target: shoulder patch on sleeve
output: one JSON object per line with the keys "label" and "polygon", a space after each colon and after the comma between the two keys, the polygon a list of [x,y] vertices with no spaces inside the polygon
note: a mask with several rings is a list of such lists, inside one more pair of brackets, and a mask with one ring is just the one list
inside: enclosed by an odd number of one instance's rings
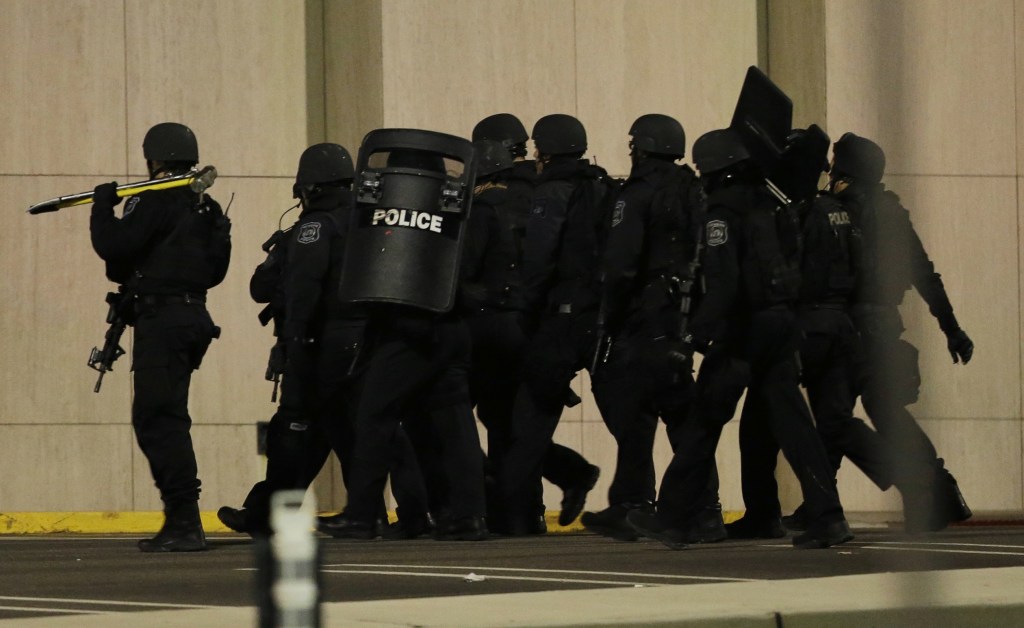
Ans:
{"label": "shoulder patch on sleeve", "polygon": [[313,243],[319,240],[320,236],[321,226],[321,222],[311,222],[300,225],[299,229],[299,233],[296,241],[300,244],[306,244]]}
{"label": "shoulder patch on sleeve", "polygon": [[140,196],[131,196],[128,200],[124,208],[122,216],[127,216],[133,211],[140,200]]}
{"label": "shoulder patch on sleeve", "polygon": [[611,222],[611,226],[614,227],[618,226],[623,221],[626,204],[626,200],[618,200],[615,204],[612,213]]}
{"label": "shoulder patch on sleeve", "polygon": [[728,239],[728,226],[726,222],[721,220],[712,220],[707,223],[706,228],[706,240],[708,246],[718,246],[726,243]]}

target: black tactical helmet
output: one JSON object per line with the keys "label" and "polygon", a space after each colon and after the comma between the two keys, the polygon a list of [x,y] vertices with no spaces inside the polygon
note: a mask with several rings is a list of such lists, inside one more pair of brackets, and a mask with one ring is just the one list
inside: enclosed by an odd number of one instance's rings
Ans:
{"label": "black tactical helmet", "polygon": [[848,132],[833,144],[833,160],[832,177],[838,179],[847,177],[868,183],[879,183],[884,173],[886,162],[884,152],[877,144],[870,140]]}
{"label": "black tactical helmet", "polygon": [[587,138],[585,128],[579,120],[572,116],[565,114],[552,114],[540,118],[533,127],[532,137],[538,152],[547,155],[557,155],[583,153],[587,148]]}
{"label": "black tactical helmet", "polygon": [[731,128],[709,131],[697,139],[693,146],[692,152],[694,163],[702,176],[715,172],[749,159],[750,155],[737,132]]}
{"label": "black tactical helmet", "polygon": [[195,135],[188,127],[178,123],[166,122],[154,126],[146,133],[143,144],[143,152],[146,159],[151,161],[172,162],[198,162],[198,147]]}
{"label": "black tactical helmet", "polygon": [[685,134],[682,125],[675,119],[669,116],[661,114],[645,114],[635,120],[629,131],[633,146],[648,153],[670,156],[679,159],[685,155]]}
{"label": "black tactical helmet", "polygon": [[332,143],[319,143],[311,146],[304,151],[300,157],[295,183],[297,186],[340,181],[348,181],[354,178],[353,162],[349,153],[343,146]]}
{"label": "black tactical helmet", "polygon": [[476,142],[480,140],[493,140],[504,143],[508,147],[526,142],[530,137],[522,123],[515,115],[508,113],[498,113],[487,117],[478,122],[472,132],[472,141]]}
{"label": "black tactical helmet", "polygon": [[499,141],[485,139],[473,141],[477,168],[477,176],[482,177],[512,168],[514,164],[511,155],[505,146]]}

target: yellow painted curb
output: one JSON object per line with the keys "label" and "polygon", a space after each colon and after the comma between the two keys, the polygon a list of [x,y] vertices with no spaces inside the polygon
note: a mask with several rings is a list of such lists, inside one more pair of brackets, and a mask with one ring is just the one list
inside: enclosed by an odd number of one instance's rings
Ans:
{"label": "yellow painted curb", "polygon": [[[155,534],[163,524],[163,513],[158,511],[143,512],[22,512],[0,513],[0,534]],[[584,528],[578,519],[568,526],[559,526],[557,522],[559,512],[549,510],[545,515],[548,533],[583,532]],[[204,530],[209,533],[233,532],[221,523],[214,512],[200,512]],[[736,520],[742,515],[742,511],[728,511],[723,513],[724,520],[728,523]],[[389,511],[389,520],[396,521],[396,515]]]}

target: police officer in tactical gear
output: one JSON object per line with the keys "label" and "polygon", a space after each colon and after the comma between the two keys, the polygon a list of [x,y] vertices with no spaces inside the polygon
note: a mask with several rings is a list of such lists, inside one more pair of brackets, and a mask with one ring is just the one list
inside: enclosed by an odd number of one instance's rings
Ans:
{"label": "police officer in tactical gear", "polygon": [[[284,385],[281,390],[281,401],[279,407],[269,422],[266,438],[267,465],[265,479],[255,484],[246,497],[240,510],[226,506],[217,511],[218,518],[227,528],[254,536],[270,535],[269,518],[270,495],[277,490],[293,488],[306,488],[317,475],[330,452],[330,446],[318,423],[312,426],[304,422],[291,423],[280,409],[294,405],[285,398],[286,394],[299,394],[292,385]],[[276,231],[262,246],[268,257],[256,267],[250,280],[250,296],[256,303],[267,304],[258,316],[262,325],[273,323],[275,343],[271,349],[267,370],[267,379],[275,382],[273,401],[277,400],[278,385],[285,370],[287,344],[283,336],[285,301],[283,276],[287,261],[288,240],[292,237],[293,225],[285,229]]]}
{"label": "police officer in tactical gear", "polygon": [[[789,233],[785,211],[767,191],[762,173],[733,129],[705,133],[694,145],[694,159],[708,195],[703,273],[706,289],[691,325],[690,345],[705,354],[696,383],[695,412],[679,425],[669,426],[676,451],[661,483],[656,515],[637,510],[628,514],[628,521],[640,532],[676,549],[686,546],[686,525],[698,510],[718,501],[714,454],[723,427],[731,418],[743,391],[747,391],[744,414],[767,421],[799,480],[812,521],[807,532],[794,538],[793,545],[800,548],[827,547],[853,539],[843,513],[827,459],[799,387],[799,374],[795,357],[799,336],[793,309],[799,287],[798,240]],[[748,513],[752,520],[778,520],[780,512]]]}
{"label": "police officer in tactical gear", "polygon": [[[433,311],[406,293],[384,302],[379,295],[392,290],[405,290],[392,284],[367,285],[345,271],[339,284],[343,299],[346,294],[370,301],[367,334],[372,344],[354,417],[355,440],[348,502],[342,515],[335,520],[330,534],[340,538],[372,539],[378,501],[384,490],[393,435],[402,420],[410,423],[406,428],[431,437],[437,464],[443,469],[445,504],[439,508],[435,539],[478,541],[487,538],[482,454],[470,403],[467,381],[471,350],[468,330],[458,313]],[[420,130],[386,129],[373,132],[365,138],[359,154],[363,180],[380,175],[382,196],[373,201],[370,193],[360,198],[352,224],[350,246],[357,246],[354,238],[397,237],[389,252],[398,258],[373,258],[373,262],[406,270],[413,266],[406,261],[423,250],[401,250],[401,243],[418,242],[444,246],[444,227],[458,217],[442,217],[437,237],[415,223],[374,229],[372,215],[385,213],[375,202],[401,197],[406,211],[431,215],[449,179],[441,150],[461,150],[461,139]],[[369,166],[379,147],[388,149],[386,167],[379,169]],[[375,246],[351,250],[352,255],[379,253]],[[447,283],[448,277],[433,277],[435,283]],[[425,148],[404,147],[416,142]]]}
{"label": "police officer in tactical gear", "polygon": [[517,163],[526,159],[527,153],[526,143],[530,137],[522,123],[515,115],[508,113],[498,113],[487,117],[478,122],[472,132],[472,139],[474,143],[483,140],[498,141],[508,153],[513,161]]}
{"label": "police officer in tactical gear", "polygon": [[[129,199],[120,218],[116,217],[112,208],[121,202],[116,193],[116,182],[96,186],[90,224],[92,247],[105,262],[107,278],[119,284],[128,297],[123,302],[124,314],[135,329],[132,362],[134,392],[131,421],[140,447],[146,457],[164,505],[165,521],[157,536],[137,543],[143,552],[198,551],[208,549],[198,510],[200,484],[190,432],[191,422],[187,406],[191,372],[198,368],[212,339],[220,335],[205,307],[207,291],[224,279],[230,254],[229,223],[216,202],[185,187],[144,192]],[[185,125],[169,122],[153,126],[144,137],[143,152],[151,179],[183,174],[198,162],[198,147],[194,133]]]}
{"label": "police officer in tactical gear", "polygon": [[[342,466],[343,478],[347,482],[354,436],[350,415],[357,394],[358,357],[364,343],[365,314],[359,307],[339,302],[336,290],[351,213],[351,185],[354,173],[351,157],[344,147],[329,142],[308,147],[300,157],[293,193],[303,207],[299,219],[288,233],[283,267],[279,274],[281,318],[280,335],[284,356],[281,404],[270,423],[267,448],[268,464],[266,481],[255,484],[241,511],[224,507],[217,512],[222,521],[234,530],[259,533],[268,531],[270,495],[277,490],[306,489],[319,471],[333,447]],[[395,493],[400,496],[407,525],[415,512],[421,520],[427,520],[425,496],[410,445],[402,433],[394,451],[397,462],[407,458],[412,465],[396,464]],[[400,470],[411,471],[413,491],[403,490],[410,484]],[[319,529],[330,534],[330,519],[320,522]]]}
{"label": "police officer in tactical gear", "polygon": [[852,312],[861,341],[861,360],[858,384],[863,406],[893,459],[893,479],[903,494],[906,529],[911,532],[935,531],[972,516],[953,477],[945,468],[929,438],[905,407],[917,400],[920,378],[917,349],[901,338],[904,328],[898,307],[912,285],[926,302],[947,339],[949,351],[954,363],[967,363],[973,355],[974,344],[959,325],[942,282],[897,195],[886,189],[881,181],[885,166],[885,154],[875,142],[848,132],[833,145],[833,164],[830,175],[830,190],[859,223],[864,243],[864,262]]}
{"label": "police officer in tactical gear", "polygon": [[[859,339],[849,313],[863,262],[863,242],[855,207],[843,203],[839,197],[827,191],[799,203],[802,236],[801,285],[798,314],[802,337],[800,349],[803,382],[818,432],[828,455],[834,477],[845,454],[883,491],[892,485],[891,464],[880,436],[852,413],[856,397],[853,374]],[[742,476],[743,498],[749,513],[778,512],[778,489],[774,473],[779,449],[765,421],[748,420],[740,426],[740,446],[743,453]],[[731,538],[773,538],[782,536],[784,531],[776,518],[757,519],[746,516],[727,526]],[[807,525],[791,517],[783,518],[791,529],[805,530]],[[803,509],[799,509],[796,518],[802,520]]]}
{"label": "police officer in tactical gear", "polygon": [[588,144],[585,129],[578,119],[564,114],[552,114],[537,120],[532,133],[539,176],[527,225],[523,254],[523,275],[526,306],[539,323],[523,356],[523,384],[516,395],[512,423],[512,444],[504,458],[499,475],[511,534],[529,533],[538,527],[532,523],[543,516],[541,471],[564,490],[558,524],[567,526],[580,515],[587,494],[596,482],[600,470],[576,455],[559,464],[545,463],[571,380],[587,364],[594,347],[594,328],[599,297],[597,269],[604,236],[603,200],[609,188],[604,171],[581,158]]}
{"label": "police officer in tactical gear", "polygon": [[[691,167],[675,163],[685,155],[685,132],[677,120],[661,113],[641,115],[629,129],[632,169],[614,203],[604,262],[604,280],[600,323],[603,334],[613,339],[607,357],[602,354],[591,380],[602,416],[618,447],[615,474],[608,493],[609,507],[601,512],[584,512],[581,521],[588,530],[622,540],[635,540],[638,536],[625,517],[634,509],[653,511],[656,493],[653,448],[659,415],[666,423],[681,422],[689,408],[693,382],[689,367],[681,371],[668,358],[673,344],[681,341],[690,304],[688,290],[694,283],[691,268],[703,228],[703,192]],[[690,542],[719,540],[724,537],[720,507],[715,503],[689,537]]]}

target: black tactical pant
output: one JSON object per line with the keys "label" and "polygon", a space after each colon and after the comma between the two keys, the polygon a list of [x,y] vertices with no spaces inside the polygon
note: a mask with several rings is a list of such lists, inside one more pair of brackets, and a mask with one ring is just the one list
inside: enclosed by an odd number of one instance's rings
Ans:
{"label": "black tactical pant", "polygon": [[562,413],[571,381],[593,354],[596,312],[580,314],[558,314],[544,319],[531,339],[523,357],[522,384],[517,391],[513,408],[511,432],[511,442],[499,470],[499,482],[506,509],[511,519],[528,520],[543,513],[541,476],[562,488],[580,485],[586,481],[591,472],[589,463],[578,453],[566,447],[552,444],[552,440]]}
{"label": "black tactical pant", "polygon": [[[683,528],[698,510],[717,502],[717,477],[714,457],[723,427],[731,419],[743,391],[747,391],[741,421],[766,430],[773,435],[799,480],[812,526],[824,525],[844,518],[829,462],[799,388],[799,372],[796,359],[799,335],[794,313],[784,307],[753,312],[745,324],[736,327],[734,336],[721,346],[713,346],[705,356],[696,383],[695,412],[677,427],[673,428],[676,451],[662,481],[658,497],[658,517],[667,525]],[[780,514],[776,505],[773,512],[751,513],[757,516],[776,516]]]}
{"label": "black tactical pant", "polygon": [[[522,376],[522,362],[529,340],[523,325],[523,316],[520,312],[502,311],[487,311],[466,317],[472,338],[473,356],[470,374],[470,393],[478,417],[487,430],[487,468],[491,476],[487,480],[493,489],[488,492],[489,518],[504,518],[504,510],[500,496],[501,474],[505,456],[513,441],[513,411]],[[562,488],[577,480],[587,466],[586,460],[572,449],[552,442],[543,455],[542,474],[545,479]],[[544,508],[537,496],[539,508]],[[495,527],[500,527],[501,523],[496,520]]]}
{"label": "black tactical pant", "polygon": [[445,318],[427,323],[429,328],[414,338],[389,326],[379,330],[365,371],[354,420],[355,438],[349,483],[349,500],[345,512],[350,519],[370,525],[376,518],[393,454],[394,442],[401,421],[429,421],[427,433],[436,439],[438,459],[446,479],[447,513],[454,519],[485,516],[483,464],[478,435],[469,400],[467,380],[470,357],[469,334],[462,320]]}
{"label": "black tactical pant", "polygon": [[190,434],[191,420],[187,407],[191,373],[198,367],[217,331],[203,304],[194,302],[162,305],[140,305],[135,326],[132,360],[134,395],[132,409],[132,423],[137,441],[149,464],[151,472],[166,508],[198,501],[200,489],[195,455]]}
{"label": "black tactical pant", "polygon": [[[827,453],[834,476],[844,456],[856,465],[883,491],[892,485],[891,461],[881,436],[853,414],[855,401],[854,378],[859,338],[851,320],[842,307],[806,307],[799,313],[799,320],[804,336],[800,343],[802,376],[817,430]],[[743,453],[741,473],[744,502],[748,512],[773,514],[778,511],[778,490],[774,475],[779,447],[764,420],[743,420],[740,426],[740,448]]]}
{"label": "black tactical pant", "polygon": [[[292,346],[290,350],[301,354],[289,357],[292,362],[282,382],[279,409],[271,420],[267,436],[267,463],[266,478],[252,487],[244,503],[250,521],[263,525],[269,524],[270,497],[275,491],[308,488],[319,473],[333,449],[341,466],[343,483],[347,486],[350,474],[354,437],[353,414],[360,384],[357,360],[363,348],[363,322],[337,319],[327,322],[314,343]],[[399,426],[391,450],[391,468],[392,489],[404,514],[423,514],[427,512],[426,493],[414,450],[404,430]],[[387,516],[382,494],[377,517]]]}
{"label": "black tactical pant", "polygon": [[929,499],[938,477],[942,477],[944,468],[932,442],[906,407],[916,402],[919,394],[920,378],[917,348],[900,338],[903,328],[897,308],[855,308],[854,321],[860,333],[861,349],[857,372],[857,383],[863,406],[870,420],[881,437],[893,461],[892,470],[893,481],[898,485],[905,499]]}
{"label": "black tactical pant", "polygon": [[616,467],[608,493],[609,504],[653,504],[656,496],[656,481],[653,452],[659,417],[669,426],[682,422],[690,408],[693,391],[692,373],[680,373],[667,361],[671,343],[665,335],[656,339],[644,329],[630,331],[616,338],[606,361],[598,366],[596,373],[592,373],[593,391],[603,419],[617,445]]}

